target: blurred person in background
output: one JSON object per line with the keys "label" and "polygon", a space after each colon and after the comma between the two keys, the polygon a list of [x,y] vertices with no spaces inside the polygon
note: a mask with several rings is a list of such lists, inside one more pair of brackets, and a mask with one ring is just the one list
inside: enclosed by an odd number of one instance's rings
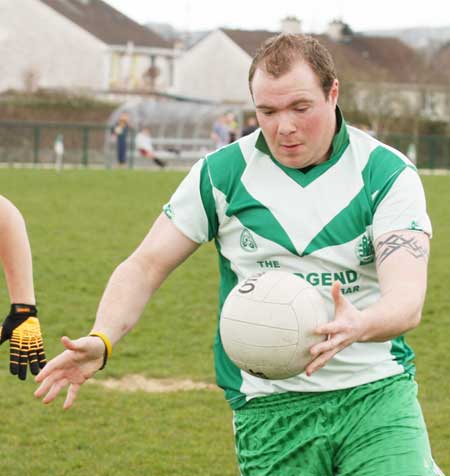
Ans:
{"label": "blurred person in background", "polygon": [[229,143],[233,142],[237,139],[238,135],[238,123],[237,121],[234,113],[230,111],[226,114],[226,118],[228,126],[229,132]]}
{"label": "blurred person in background", "polygon": [[136,148],[139,152],[141,156],[152,160],[158,167],[163,168],[166,166],[165,162],[159,159],[155,154],[151,137],[151,131],[149,127],[145,127],[136,135],[135,142]]}
{"label": "blurred person in background", "polygon": [[248,135],[255,131],[258,127],[258,125],[257,120],[255,116],[251,116],[247,118],[245,127],[243,128],[241,137],[247,136]]}
{"label": "blurred person in background", "polygon": [[214,121],[211,134],[211,139],[213,140],[215,149],[218,149],[230,143],[230,131],[229,122],[226,114],[222,114]]}
{"label": "blurred person in background", "polygon": [[120,167],[125,167],[127,160],[127,142],[129,130],[129,117],[127,113],[121,113],[117,121],[111,129],[111,133],[116,142],[117,161]]}
{"label": "blurred person in background", "polygon": [[55,165],[56,170],[60,171],[61,170],[63,165],[64,151],[64,143],[63,136],[60,132],[56,137],[54,143]]}

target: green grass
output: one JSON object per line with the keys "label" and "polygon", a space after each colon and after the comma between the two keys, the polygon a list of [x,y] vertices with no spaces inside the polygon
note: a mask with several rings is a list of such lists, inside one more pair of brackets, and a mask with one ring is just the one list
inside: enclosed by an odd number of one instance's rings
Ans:
{"label": "green grass", "polygon": [[[91,385],[84,385],[74,408],[63,413],[61,396],[52,406],[45,406],[31,396],[36,387],[31,379],[21,382],[9,375],[7,369],[8,349],[6,344],[0,348],[0,379],[3,406],[0,445],[3,473],[9,476],[47,475],[188,476],[233,476],[237,474],[231,423],[231,413],[221,393],[207,390],[166,394],[127,393]],[[107,280],[116,265],[136,247],[184,174],[180,172],[110,171],[82,170],[57,173],[51,170],[20,170],[2,169],[0,173],[1,193],[9,198],[20,208],[26,219],[33,250],[36,288],[47,353],[50,358],[61,351],[60,336],[78,337],[90,330],[98,302]],[[205,245],[170,277],[151,302],[135,330],[116,346],[112,360],[98,378],[122,376],[129,373],[138,373],[150,377],[190,378],[194,380],[214,382],[212,347],[216,324],[218,270],[214,246]],[[450,393],[448,348],[450,303],[448,289],[450,258],[448,254],[450,177],[433,176],[424,178],[435,235],[432,244],[428,297],[422,324],[408,337],[416,352],[421,401],[428,426],[435,459],[446,472],[450,472],[449,442]],[[4,284],[0,281],[0,302],[7,313],[8,299]]]}

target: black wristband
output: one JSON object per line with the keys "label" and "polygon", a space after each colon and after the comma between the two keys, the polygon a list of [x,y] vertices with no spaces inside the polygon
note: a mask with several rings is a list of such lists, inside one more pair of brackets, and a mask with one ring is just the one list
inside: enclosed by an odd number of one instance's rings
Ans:
{"label": "black wristband", "polygon": [[18,316],[22,315],[26,315],[30,317],[36,317],[38,313],[36,305],[25,304],[19,303],[13,303],[11,306],[10,311],[10,315]]}

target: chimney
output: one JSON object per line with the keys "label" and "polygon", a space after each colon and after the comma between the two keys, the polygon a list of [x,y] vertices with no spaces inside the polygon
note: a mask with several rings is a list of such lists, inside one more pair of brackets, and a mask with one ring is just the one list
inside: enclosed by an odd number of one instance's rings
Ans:
{"label": "chimney", "polygon": [[299,19],[297,17],[293,16],[288,16],[281,20],[281,32],[283,33],[294,34],[300,34],[301,32],[301,23]]}
{"label": "chimney", "polygon": [[353,32],[349,26],[349,25],[340,20],[335,19],[329,23],[327,34],[333,41],[338,42],[350,42],[353,36]]}

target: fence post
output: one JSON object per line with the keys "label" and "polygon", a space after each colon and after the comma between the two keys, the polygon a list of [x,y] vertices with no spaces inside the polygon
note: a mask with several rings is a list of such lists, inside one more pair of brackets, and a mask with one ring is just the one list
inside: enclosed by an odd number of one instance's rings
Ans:
{"label": "fence post", "polygon": [[128,160],[128,165],[131,170],[134,166],[135,148],[135,133],[132,129],[131,134],[130,141],[127,146],[128,148],[127,152]]}
{"label": "fence post", "polygon": [[446,139],[446,143],[445,154],[446,159],[445,161],[444,168],[449,169],[450,169],[450,137],[449,135]]}
{"label": "fence post", "polygon": [[88,165],[89,155],[89,128],[88,126],[84,126],[82,130],[83,132],[83,147],[82,162],[85,167],[89,166]]}
{"label": "fence post", "polygon": [[35,166],[39,161],[40,144],[41,130],[39,125],[33,127],[34,137],[34,158],[33,162]]}
{"label": "fence post", "polygon": [[437,153],[436,138],[433,136],[429,136],[430,144],[430,156],[431,160],[430,167],[433,171],[436,167],[435,162],[435,160],[437,157]]}

